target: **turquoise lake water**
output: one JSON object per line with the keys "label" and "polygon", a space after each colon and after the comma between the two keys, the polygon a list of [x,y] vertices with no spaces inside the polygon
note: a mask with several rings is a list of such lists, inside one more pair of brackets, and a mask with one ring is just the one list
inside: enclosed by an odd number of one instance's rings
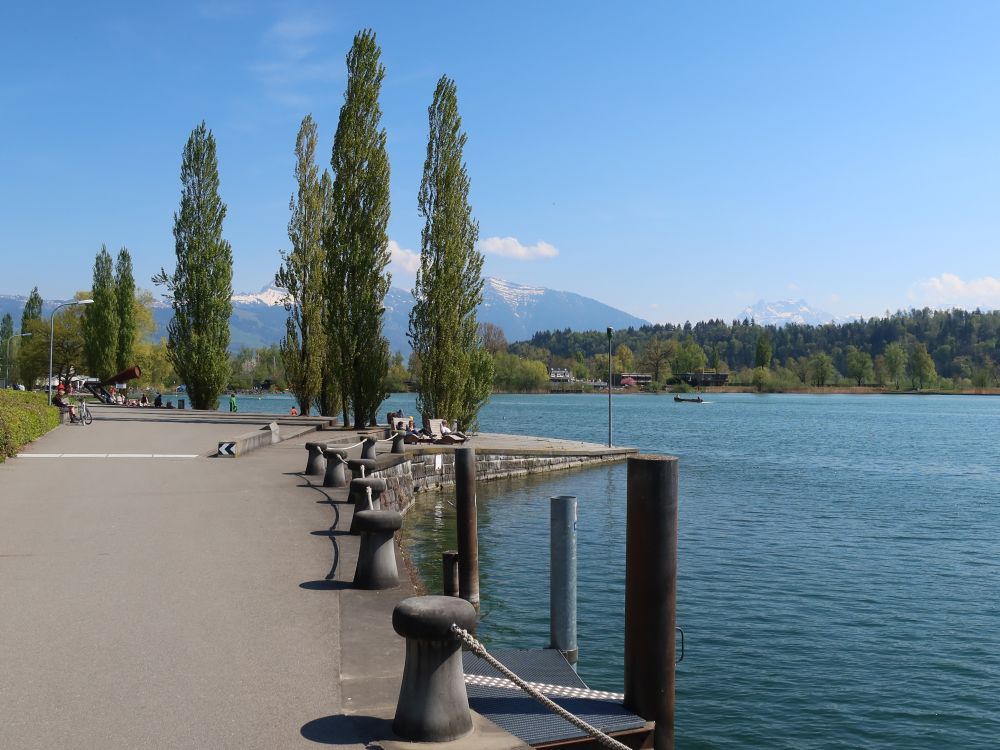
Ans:
{"label": "turquoise lake water", "polygon": [[[680,506],[678,623],[686,632],[686,655],[677,670],[678,748],[1000,748],[1000,398],[985,397],[841,396],[723,394],[702,405],[676,404],[668,397],[623,396],[614,401],[615,443],[680,456]],[[483,636],[491,645],[545,647],[548,637],[548,497],[568,493],[579,496],[579,670],[586,683],[598,689],[622,690],[625,465],[618,465],[538,478],[481,484],[478,490]],[[607,400],[599,395],[496,396],[481,417],[483,430],[607,441]],[[440,550],[454,547],[454,511],[445,492],[426,495],[406,522],[429,590],[439,591]],[[398,396],[385,406],[412,412],[413,397]]]}
{"label": "turquoise lake water", "polygon": [[[663,395],[614,398],[614,443],[680,456],[680,506],[678,623],[686,633],[686,655],[677,670],[677,748],[999,748],[1000,736],[1000,398],[979,397],[720,394],[701,404],[677,404]],[[482,612],[481,636],[492,646],[543,647],[548,641],[548,497],[568,493],[579,497],[578,570],[579,673],[592,688],[622,690],[626,470],[623,464],[535,478],[481,484],[478,489]],[[480,415],[483,431],[607,441],[606,395],[495,396]],[[429,492],[407,516],[406,528],[430,592],[440,591],[440,551],[455,547],[453,495]],[[289,397],[240,400],[240,410],[288,413]],[[378,413],[398,408],[414,414],[414,395],[391,396]]]}

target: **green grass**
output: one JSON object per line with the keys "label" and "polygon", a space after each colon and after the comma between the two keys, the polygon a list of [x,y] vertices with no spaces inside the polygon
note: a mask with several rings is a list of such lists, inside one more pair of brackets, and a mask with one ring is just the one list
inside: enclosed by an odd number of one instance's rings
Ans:
{"label": "green grass", "polygon": [[59,412],[57,408],[47,404],[47,394],[7,390],[0,390],[0,463],[7,457],[16,455],[20,447],[38,438],[59,424]]}

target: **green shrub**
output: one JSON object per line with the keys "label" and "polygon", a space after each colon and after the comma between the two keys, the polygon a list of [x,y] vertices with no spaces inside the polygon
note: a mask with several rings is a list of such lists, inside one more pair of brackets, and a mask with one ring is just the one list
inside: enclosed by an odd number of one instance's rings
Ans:
{"label": "green shrub", "polygon": [[36,439],[59,424],[59,410],[47,404],[47,394],[7,390],[0,390],[0,463],[8,456],[14,456],[22,446]]}

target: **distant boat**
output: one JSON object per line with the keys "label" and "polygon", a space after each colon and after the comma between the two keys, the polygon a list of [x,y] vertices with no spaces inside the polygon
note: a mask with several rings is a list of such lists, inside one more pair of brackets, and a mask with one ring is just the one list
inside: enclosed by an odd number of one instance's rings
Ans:
{"label": "distant boat", "polygon": [[703,399],[700,395],[695,398],[683,398],[678,395],[674,395],[674,401],[676,402],[699,403],[703,403]]}

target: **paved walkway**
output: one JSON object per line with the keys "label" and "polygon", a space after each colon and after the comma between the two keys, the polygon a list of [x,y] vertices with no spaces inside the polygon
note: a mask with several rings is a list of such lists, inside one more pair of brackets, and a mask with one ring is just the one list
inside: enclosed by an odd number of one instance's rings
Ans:
{"label": "paved walkway", "polygon": [[[361,748],[363,740],[385,734],[384,723],[344,718],[344,714],[392,716],[403,662],[403,642],[391,631],[390,614],[396,601],[413,593],[408,584],[392,592],[358,592],[346,588],[353,576],[357,539],[342,535],[351,516],[345,505],[303,481],[305,436],[236,459],[208,458],[221,436],[219,423],[197,419],[113,420],[100,413],[92,426],[62,426],[25,449],[26,454],[104,454],[106,458],[16,458],[0,466],[0,748],[284,748],[322,743]],[[130,453],[192,455],[197,458],[110,457]]]}
{"label": "paved walkway", "polygon": [[[275,417],[97,408],[92,426],[63,425],[24,449],[23,456],[0,465],[0,747],[27,750],[67,747],[107,750],[122,748],[283,748],[325,745],[362,749],[367,741],[388,737],[404,660],[404,643],[391,629],[391,608],[414,591],[408,583],[388,593],[352,590],[358,539],[345,533],[351,521],[345,490],[323,490],[301,477],[312,431],[237,459],[213,457],[218,442]],[[597,445],[500,435],[478,435],[470,446],[533,450],[607,451]],[[508,748],[520,744],[479,721],[477,735],[438,748]]]}

